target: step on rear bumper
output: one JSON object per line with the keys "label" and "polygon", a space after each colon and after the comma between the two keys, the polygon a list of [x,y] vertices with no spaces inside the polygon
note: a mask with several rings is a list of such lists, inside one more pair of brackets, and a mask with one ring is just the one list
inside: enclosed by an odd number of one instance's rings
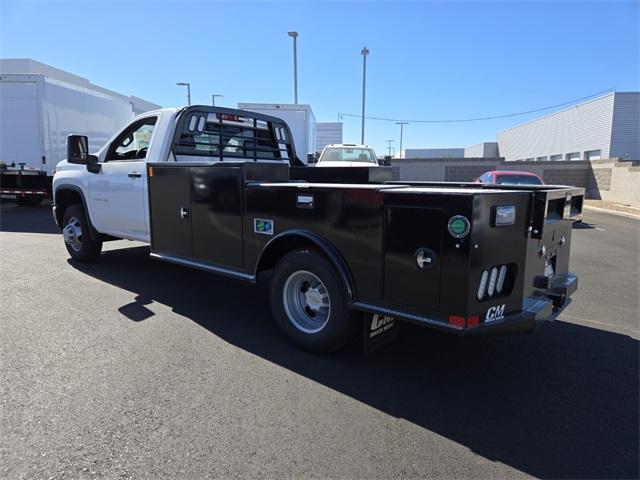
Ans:
{"label": "step on rear bumper", "polygon": [[358,302],[352,303],[351,308],[393,317],[397,319],[464,336],[469,335],[523,333],[532,333],[537,326],[546,321],[552,321],[569,304],[571,295],[577,290],[578,280],[574,274],[569,273],[555,279],[547,290],[541,290],[539,294],[525,298],[523,302],[523,308],[520,312],[506,315],[498,320],[478,322],[477,316],[476,321],[472,326],[467,319],[462,318],[462,325],[449,324],[443,319],[430,318],[403,311]]}
{"label": "step on rear bumper", "polygon": [[537,326],[546,321],[553,321],[558,315],[570,302],[571,295],[578,289],[578,277],[571,272],[554,280],[546,292],[538,296],[532,296],[524,299],[522,312],[506,316],[498,321],[483,323],[474,328],[463,329],[460,333],[464,335],[511,333],[524,333],[533,332]]}

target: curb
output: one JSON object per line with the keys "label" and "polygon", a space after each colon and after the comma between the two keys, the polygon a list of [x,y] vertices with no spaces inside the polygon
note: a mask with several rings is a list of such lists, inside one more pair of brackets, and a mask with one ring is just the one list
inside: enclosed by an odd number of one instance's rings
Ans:
{"label": "curb", "polygon": [[583,210],[589,210],[621,216],[638,220],[640,220],[640,214],[636,214],[622,211],[614,210],[587,205],[583,205]]}

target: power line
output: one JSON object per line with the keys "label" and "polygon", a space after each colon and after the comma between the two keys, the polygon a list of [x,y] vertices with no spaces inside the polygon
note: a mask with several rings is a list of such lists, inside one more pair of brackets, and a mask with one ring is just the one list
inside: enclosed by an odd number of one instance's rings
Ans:
{"label": "power line", "polygon": [[[491,116],[459,119],[439,119],[435,120],[413,119],[383,118],[385,117],[364,116],[366,119],[382,121],[395,122],[428,123],[453,123],[470,122],[490,120],[506,118],[540,112],[569,105],[598,96],[613,91],[609,89],[592,94],[588,96],[576,99],[566,102],[554,105],[522,112]],[[346,116],[351,117],[362,118],[362,115],[351,114],[349,113],[339,113],[339,117]]]}

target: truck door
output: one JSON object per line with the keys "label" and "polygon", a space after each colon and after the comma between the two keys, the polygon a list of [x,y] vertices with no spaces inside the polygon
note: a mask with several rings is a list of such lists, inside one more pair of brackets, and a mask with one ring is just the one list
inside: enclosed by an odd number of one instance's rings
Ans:
{"label": "truck door", "polygon": [[92,220],[96,228],[102,232],[149,242],[148,214],[146,188],[147,179],[146,164],[146,156],[153,132],[157,117],[151,116],[136,121],[130,125],[110,144],[99,173],[89,176],[89,185]]}

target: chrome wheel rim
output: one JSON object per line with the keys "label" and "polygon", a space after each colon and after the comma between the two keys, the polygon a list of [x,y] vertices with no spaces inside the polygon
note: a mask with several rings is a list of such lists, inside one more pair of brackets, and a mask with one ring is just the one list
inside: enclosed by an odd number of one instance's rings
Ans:
{"label": "chrome wheel rim", "polygon": [[81,226],[79,220],[75,217],[71,217],[65,226],[63,230],[63,234],[64,240],[73,250],[77,252],[81,250],[82,244],[82,231]]}
{"label": "chrome wheel rim", "polygon": [[285,282],[283,290],[283,302],[286,315],[295,328],[305,333],[310,334],[320,332],[327,324],[330,316],[331,306],[329,293],[322,281],[314,274],[308,271],[298,271],[291,274]]}

